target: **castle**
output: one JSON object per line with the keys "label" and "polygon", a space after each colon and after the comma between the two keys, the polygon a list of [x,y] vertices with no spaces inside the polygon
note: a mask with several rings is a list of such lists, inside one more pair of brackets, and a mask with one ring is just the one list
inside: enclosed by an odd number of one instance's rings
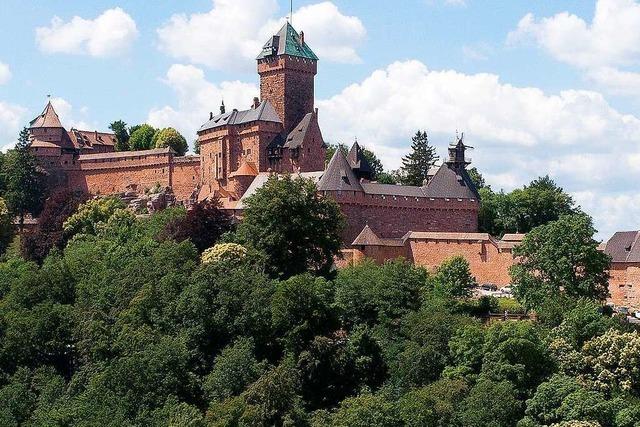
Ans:
{"label": "castle", "polygon": [[30,124],[31,149],[48,172],[50,186],[102,195],[144,190],[155,186],[170,187],[178,201],[187,204],[218,197],[223,207],[241,216],[244,200],[256,191],[273,174],[289,173],[313,179],[321,193],[336,200],[347,218],[344,242],[347,247],[367,225],[386,238],[398,238],[410,231],[433,232],[476,232],[478,224],[479,196],[466,170],[465,146],[461,138],[449,148],[449,158],[444,164],[431,170],[422,187],[381,184],[371,181],[371,169],[357,141],[345,157],[339,149],[325,167],[326,146],[318,121],[318,111],[314,106],[314,82],[317,71],[318,58],[305,41],[303,32],[299,34],[288,22],[267,41],[257,58],[257,69],[260,79],[260,97],[254,98],[249,109],[227,111],[223,103],[218,114],[209,113],[208,119],[197,132],[200,154],[196,156],[178,156],[170,148],[116,152],[114,134],[63,128],[51,102]]}
{"label": "castle", "polygon": [[[254,98],[249,109],[227,111],[223,103],[218,114],[209,113],[208,119],[197,132],[200,155],[179,157],[171,148],[116,152],[114,134],[74,129],[64,129],[51,103],[29,124],[30,148],[47,172],[50,186],[55,189],[77,190],[94,195],[140,192],[158,186],[170,189],[178,201],[186,205],[213,198],[220,200],[223,208],[241,218],[245,199],[257,191],[270,176],[287,173],[314,180],[320,194],[337,201],[348,222],[343,237],[344,247],[342,265],[367,257],[380,262],[402,256],[432,270],[450,256],[461,255],[466,258],[477,281],[502,286],[510,283],[509,268],[514,262],[512,250],[522,240],[522,235],[505,235],[500,241],[478,230],[479,195],[466,170],[469,163],[465,156],[466,147],[461,137],[450,145],[447,159],[442,165],[432,168],[422,186],[407,186],[383,184],[371,181],[371,168],[358,143],[354,143],[346,157],[339,149],[325,166],[326,146],[318,121],[318,111],[314,106],[314,81],[317,70],[318,58],[304,40],[288,22],[267,41],[257,58],[257,69],[260,79],[260,97]],[[601,249],[613,256],[610,287],[613,303],[640,308],[640,233],[616,233]]]}

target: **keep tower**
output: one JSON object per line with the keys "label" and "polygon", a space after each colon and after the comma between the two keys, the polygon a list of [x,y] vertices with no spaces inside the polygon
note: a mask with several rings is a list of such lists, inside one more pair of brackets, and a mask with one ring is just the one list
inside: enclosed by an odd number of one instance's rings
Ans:
{"label": "keep tower", "polygon": [[304,32],[299,33],[287,22],[280,30],[267,41],[257,59],[257,66],[260,77],[260,87],[261,97],[263,101],[267,100],[272,104],[283,123],[285,135],[289,133],[301,122],[305,115],[314,111],[314,79],[317,72],[317,66],[318,58],[304,41]]}

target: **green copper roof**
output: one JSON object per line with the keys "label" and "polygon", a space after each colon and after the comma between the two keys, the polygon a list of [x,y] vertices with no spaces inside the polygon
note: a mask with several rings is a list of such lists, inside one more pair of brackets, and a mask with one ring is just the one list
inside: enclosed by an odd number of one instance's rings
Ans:
{"label": "green copper roof", "polygon": [[259,60],[270,56],[279,55],[287,55],[305,58],[313,60],[318,60],[318,58],[309,47],[306,43],[303,43],[300,36],[292,26],[287,22],[276,35],[272,36],[263,47],[262,51],[257,58]]}

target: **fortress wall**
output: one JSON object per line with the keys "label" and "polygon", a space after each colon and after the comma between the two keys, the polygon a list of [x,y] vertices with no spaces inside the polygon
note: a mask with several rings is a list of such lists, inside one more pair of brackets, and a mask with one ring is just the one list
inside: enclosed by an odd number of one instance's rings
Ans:
{"label": "fortress wall", "polygon": [[200,182],[200,157],[177,157],[173,159],[172,170],[172,189],[178,201],[187,201],[198,186]]}
{"label": "fortress wall", "polygon": [[478,218],[479,201],[459,199],[440,199],[366,194],[360,192],[346,191],[344,192],[325,192],[325,194],[334,198],[338,203],[347,221],[347,227],[343,234],[345,242],[352,242],[367,223],[379,237],[388,238],[398,238],[403,236],[409,231],[433,231],[476,232],[478,228]]}
{"label": "fortress wall", "polygon": [[609,290],[610,294],[609,301],[613,302],[615,305],[640,308],[640,263],[612,263],[610,270]]}
{"label": "fortress wall", "polygon": [[126,191],[128,186],[136,184],[138,193],[157,184],[164,187],[171,185],[171,155],[166,154],[157,154],[139,155],[124,157],[104,157],[96,159],[85,159],[79,158],[80,170],[69,172],[69,189],[74,190],[80,190],[92,194],[111,194]]}
{"label": "fortress wall", "polygon": [[509,269],[514,263],[513,255],[510,249],[500,251],[491,241],[453,240],[435,240],[411,239],[407,243],[410,247],[410,253],[415,264],[425,267],[433,271],[446,260],[455,256],[462,256],[468,261],[472,274],[479,284],[493,284],[501,287],[511,283]]}

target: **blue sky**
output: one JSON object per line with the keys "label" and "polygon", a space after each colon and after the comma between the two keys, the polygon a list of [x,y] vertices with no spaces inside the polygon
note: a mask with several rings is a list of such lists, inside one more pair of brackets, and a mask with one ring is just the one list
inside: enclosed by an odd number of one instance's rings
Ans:
{"label": "blue sky", "polygon": [[[349,143],[355,138],[378,153],[388,168],[397,168],[413,134],[418,128],[426,129],[442,155],[456,130],[464,131],[469,143],[474,146],[473,161],[495,188],[511,189],[547,173],[573,194],[577,201],[594,216],[602,238],[616,230],[640,228],[640,74],[640,4],[634,0],[552,1],[405,0],[398,2],[364,0],[294,1],[293,26],[305,32],[307,42],[321,58],[315,93],[326,140]],[[281,25],[290,5],[288,1],[267,0],[99,1],[63,1],[3,0],[0,4],[0,147],[10,147],[19,129],[41,110],[49,93],[65,125],[104,130],[112,120],[122,119],[131,124],[148,121],[157,126],[175,126],[193,141],[197,126],[216,110],[223,96],[228,106],[246,108],[258,90],[254,58],[261,44]]]}

